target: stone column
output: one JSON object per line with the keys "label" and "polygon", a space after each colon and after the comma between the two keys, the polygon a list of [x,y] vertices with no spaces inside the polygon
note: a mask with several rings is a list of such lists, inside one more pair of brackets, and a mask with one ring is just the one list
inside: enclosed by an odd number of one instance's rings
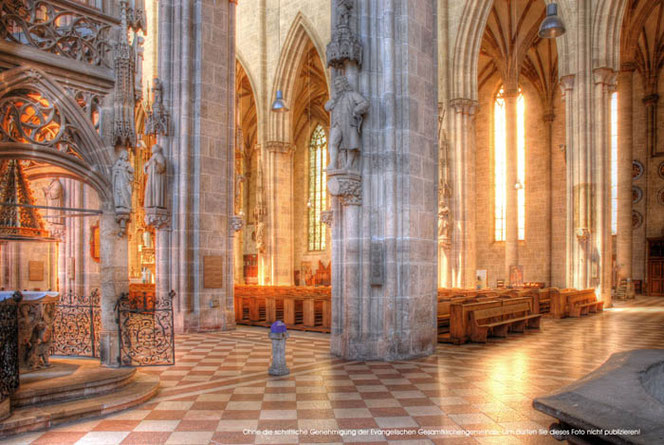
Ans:
{"label": "stone column", "polygon": [[450,174],[452,185],[451,211],[452,215],[452,243],[450,265],[452,272],[451,286],[456,287],[474,287],[476,280],[476,241],[475,234],[476,212],[473,200],[467,198],[475,196],[476,183],[475,172],[475,115],[478,105],[476,101],[468,99],[455,99],[450,102],[452,117],[451,157]]}
{"label": "stone column", "polygon": [[574,99],[573,95],[575,75],[568,75],[560,78],[561,98],[565,104],[565,134],[566,140],[565,149],[566,167],[566,238],[566,266],[565,281],[567,287],[572,287],[574,282],[575,272],[577,266],[576,249],[577,238],[575,230],[574,199],[573,183],[575,176],[573,167],[571,165],[574,160],[573,152],[574,140]]}
{"label": "stone column", "polygon": [[[166,245],[170,252],[157,275],[161,281],[167,272],[171,287],[177,294],[175,310],[177,332],[216,329],[229,329],[235,327],[233,305],[233,246],[230,219],[233,215],[234,145],[235,63],[235,4],[228,1],[203,0],[195,2],[184,2],[177,0],[159,0],[159,77],[162,81],[164,107],[172,117],[168,133],[160,139],[168,165],[172,166],[171,195],[168,207],[172,214],[170,227],[172,231],[157,237],[161,246]],[[169,243],[159,240],[168,235]]]}
{"label": "stone column", "polygon": [[516,187],[518,180],[518,123],[517,102],[519,94],[518,86],[509,86],[505,85],[503,96],[505,101],[506,121],[506,158],[505,162],[506,170],[506,175],[505,194],[506,200],[505,223],[506,230],[505,243],[505,279],[510,281],[510,267],[519,265],[519,258],[518,243],[519,239],[518,220],[518,190]]}
{"label": "stone column", "polygon": [[269,285],[293,285],[293,268],[294,264],[293,251],[293,160],[294,148],[292,144],[281,141],[268,141],[266,145],[268,158],[267,163],[267,194],[268,224],[269,241],[268,246],[271,276]]}
{"label": "stone column", "polygon": [[592,267],[592,284],[598,288],[598,294],[602,299],[606,307],[611,307],[612,267],[611,198],[611,96],[616,86],[616,72],[607,68],[599,68],[594,70],[595,96],[595,106],[594,137],[592,167],[591,171],[594,185],[593,208],[594,214],[593,223],[593,244],[591,253]]}
{"label": "stone column", "polygon": [[[646,113],[646,140],[647,152],[650,157],[657,154],[658,147],[657,146],[657,108],[659,99],[659,95],[654,92],[643,97],[642,101],[645,106]],[[656,91],[656,87],[651,87],[650,91]]]}
{"label": "stone column", "polygon": [[119,348],[118,325],[115,308],[116,303],[121,293],[128,292],[129,288],[128,269],[128,246],[126,237],[119,238],[120,228],[116,221],[114,212],[112,208],[112,203],[104,203],[103,208],[104,212],[100,219],[100,245],[101,267],[101,313],[102,323],[100,337],[101,361],[104,366],[115,367],[120,366],[119,359]]}
{"label": "stone column", "polygon": [[[332,77],[346,76],[352,89],[370,103],[361,128],[361,158],[357,169],[337,170],[333,177],[328,173],[333,213],[333,254],[332,283],[333,317],[331,339],[332,353],[349,360],[398,360],[431,354],[437,343],[436,313],[437,221],[437,144],[435,139],[437,110],[436,39],[436,2],[432,0],[413,2],[402,0],[351,2],[338,0],[333,3],[333,38],[328,50],[328,64],[331,59],[330,46],[344,44],[338,37],[356,30],[364,54],[340,65],[337,59]],[[350,28],[342,21],[351,16]],[[357,55],[358,46],[351,46],[352,51]],[[346,8],[346,14],[338,14],[342,8]],[[332,114],[334,127],[336,109]]]}
{"label": "stone column", "polygon": [[633,74],[636,68],[631,64],[625,64],[621,69],[618,79],[618,201],[616,257],[618,269],[618,280],[632,278],[632,175],[633,153]]}

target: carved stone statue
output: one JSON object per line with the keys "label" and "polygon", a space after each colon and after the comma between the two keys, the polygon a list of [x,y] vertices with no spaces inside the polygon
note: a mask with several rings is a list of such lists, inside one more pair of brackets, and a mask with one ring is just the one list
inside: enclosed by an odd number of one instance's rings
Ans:
{"label": "carved stone statue", "polygon": [[116,218],[121,227],[119,236],[123,236],[125,231],[125,227],[131,212],[132,182],[134,177],[134,169],[128,160],[128,155],[127,151],[123,150],[114,164],[112,168],[112,179]]}
{"label": "carved stone statue", "polygon": [[161,146],[155,144],[152,149],[152,155],[148,161],[144,166],[144,171],[147,175],[147,180],[145,192],[144,206],[146,209],[153,208],[165,208],[166,196],[166,178],[167,168],[166,159],[163,154]]}
{"label": "carved stone statue", "polygon": [[144,54],[144,43],[145,39],[140,35],[136,35],[133,44],[136,58],[135,67],[135,87],[138,91],[142,91],[143,68]]}
{"label": "carved stone statue", "polygon": [[[364,114],[368,111],[369,103],[363,96],[353,90],[345,76],[340,76],[335,79],[335,96],[325,104],[325,109],[331,112],[331,123],[329,148],[330,158],[330,163],[327,168],[331,170],[342,168],[348,171],[359,171],[359,156],[361,149],[361,127]],[[344,167],[338,167],[338,156],[341,150],[346,153],[346,162]]]}
{"label": "carved stone statue", "polygon": [[[52,207],[63,207],[64,203],[64,188],[59,179],[53,178],[48,187],[44,187],[43,190],[44,195],[47,201],[47,206]],[[50,209],[47,213],[49,219],[49,223],[60,225],[64,224],[64,221],[62,217],[62,211]]]}
{"label": "carved stone statue", "polygon": [[256,234],[256,245],[258,252],[264,253],[265,249],[264,228],[264,222],[260,221],[257,223]]}
{"label": "carved stone statue", "polygon": [[445,205],[439,209],[438,215],[439,229],[438,233],[439,239],[448,239],[450,235],[450,222],[449,220],[450,212],[449,206]]}

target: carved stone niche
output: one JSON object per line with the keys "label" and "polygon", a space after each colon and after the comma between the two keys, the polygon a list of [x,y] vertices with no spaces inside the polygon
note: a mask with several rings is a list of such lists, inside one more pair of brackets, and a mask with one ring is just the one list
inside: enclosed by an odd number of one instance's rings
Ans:
{"label": "carved stone niche", "polygon": [[357,173],[337,170],[330,170],[327,172],[328,180],[328,190],[331,196],[340,198],[343,205],[362,205],[362,184],[361,175]]}

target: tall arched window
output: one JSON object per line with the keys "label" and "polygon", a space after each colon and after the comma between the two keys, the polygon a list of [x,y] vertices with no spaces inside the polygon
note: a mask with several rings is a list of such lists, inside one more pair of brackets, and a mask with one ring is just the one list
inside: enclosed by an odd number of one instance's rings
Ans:
{"label": "tall arched window", "polygon": [[309,145],[309,179],[308,202],[308,251],[318,251],[326,249],[325,236],[325,229],[323,224],[320,219],[321,214],[326,208],[326,182],[325,163],[327,159],[327,140],[325,132],[321,125],[317,125],[312,134]]}
{"label": "tall arched window", "polygon": [[[504,93],[502,86],[496,97],[494,105],[494,139],[495,155],[494,160],[495,212],[494,216],[495,224],[495,241],[506,241],[506,176],[507,172],[506,129],[506,115]],[[525,120],[525,98],[520,90],[517,102],[517,179],[520,186],[517,193],[518,205],[518,240],[525,240]]]}
{"label": "tall arched window", "polygon": [[615,91],[611,96],[611,170],[611,220],[612,234],[617,234],[617,229],[618,192],[618,164],[617,160],[618,152],[618,95]]}

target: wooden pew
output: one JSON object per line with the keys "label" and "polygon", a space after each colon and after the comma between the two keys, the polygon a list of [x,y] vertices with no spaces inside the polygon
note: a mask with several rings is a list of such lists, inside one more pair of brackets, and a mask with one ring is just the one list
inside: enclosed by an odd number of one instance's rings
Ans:
{"label": "wooden pew", "polygon": [[274,286],[236,285],[234,289],[235,313],[236,323],[253,325],[270,326],[275,320],[282,320],[290,329],[311,330],[322,332],[330,332],[331,322],[331,287]]}
{"label": "wooden pew", "polygon": [[[558,319],[572,315],[573,307],[579,304],[597,302],[594,289],[583,289],[585,290],[568,289],[558,290],[552,287],[551,292],[551,313],[553,317]],[[595,304],[594,310],[596,311],[601,310],[601,305]],[[574,313],[576,314],[576,309],[574,309]]]}
{"label": "wooden pew", "polygon": [[531,314],[529,304],[525,301],[515,304],[511,304],[494,308],[478,309],[470,312],[470,339],[475,342],[481,342],[486,343],[488,334],[491,333],[496,336],[501,337],[506,337],[509,330],[516,332],[524,332],[527,327],[535,329],[540,329],[540,324],[541,314]]}
{"label": "wooden pew", "polygon": [[569,297],[569,317],[579,317],[582,315],[587,315],[590,313],[595,313],[603,310],[603,301],[597,301],[595,295],[580,294],[571,296]]}

